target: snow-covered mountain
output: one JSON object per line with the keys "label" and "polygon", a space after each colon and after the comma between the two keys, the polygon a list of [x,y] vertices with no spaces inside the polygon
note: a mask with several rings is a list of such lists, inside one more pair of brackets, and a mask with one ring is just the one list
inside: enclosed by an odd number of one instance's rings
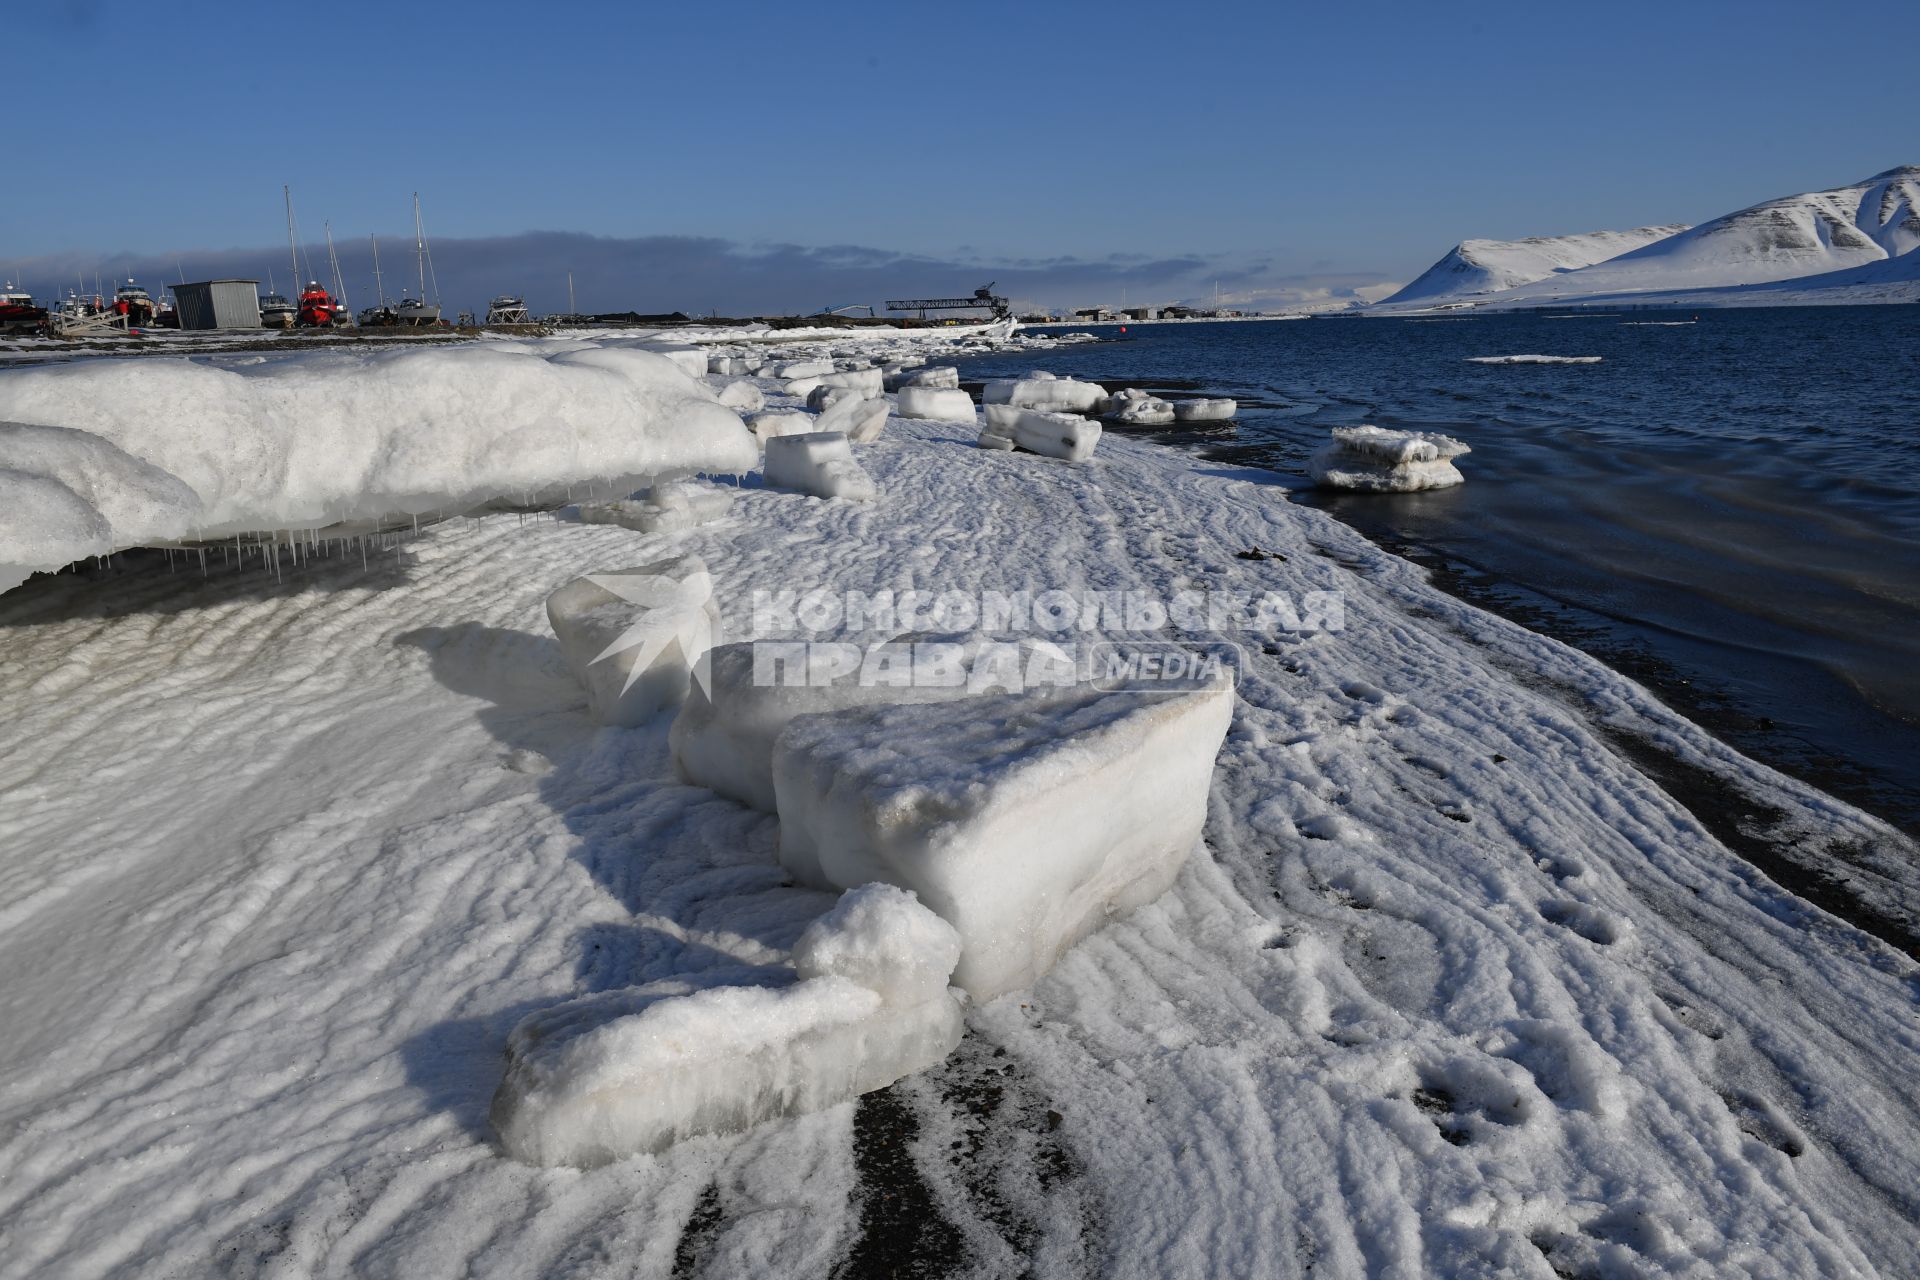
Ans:
{"label": "snow-covered mountain", "polygon": [[1920,166],[1903,166],[1844,187],[1769,200],[1578,271],[1535,282],[1515,292],[1541,298],[1761,285],[1870,267],[1877,280],[1914,279],[1914,262],[1904,262],[1920,245]]}
{"label": "snow-covered mountain", "polygon": [[[1388,309],[1460,301],[1488,307],[1593,301],[1659,301],[1692,305],[1820,301],[1896,301],[1920,298],[1920,166],[1902,166],[1850,185],[1770,200],[1693,227],[1643,228],[1638,231],[1512,241],[1466,241],[1381,307]],[[1591,253],[1585,262],[1551,260],[1564,244],[1568,257]]]}
{"label": "snow-covered mountain", "polygon": [[1410,284],[1386,300],[1386,304],[1417,302],[1431,303],[1516,288],[1558,273],[1574,270],[1636,250],[1687,230],[1686,223],[1636,228],[1628,231],[1602,231],[1572,235],[1533,237],[1510,241],[1471,239],[1462,242]]}

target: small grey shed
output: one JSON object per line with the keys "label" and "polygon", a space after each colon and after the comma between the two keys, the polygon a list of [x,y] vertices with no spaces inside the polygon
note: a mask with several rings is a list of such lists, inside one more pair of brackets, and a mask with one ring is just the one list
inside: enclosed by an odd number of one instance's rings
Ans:
{"label": "small grey shed", "polygon": [[174,296],[182,330],[237,329],[256,329],[262,326],[256,280],[224,279],[180,284],[169,286]]}

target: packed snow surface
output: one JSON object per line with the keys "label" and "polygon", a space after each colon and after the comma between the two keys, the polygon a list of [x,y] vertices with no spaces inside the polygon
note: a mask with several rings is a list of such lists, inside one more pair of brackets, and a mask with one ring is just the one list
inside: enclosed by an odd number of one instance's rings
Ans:
{"label": "packed snow surface", "polygon": [[1192,692],[1051,690],[915,705],[888,705],[795,719],[776,740],[773,766],[783,864],[801,884],[827,888],[883,881],[910,889],[959,932],[963,951],[953,981],[981,1001],[1036,983],[1069,947],[1108,919],[1157,899],[1170,885],[1201,834],[1214,761],[1232,715],[1232,691],[1223,685]]}
{"label": "packed snow surface", "polygon": [[[743,486],[726,520],[669,534],[504,513],[434,525],[387,554],[314,561],[277,584],[257,563],[169,573],[159,556],[33,582],[0,598],[0,797],[0,1271],[9,1276],[825,1275],[866,1265],[883,1244],[921,1272],[990,1275],[1911,1277],[1920,1242],[1920,968],[1909,955],[1787,892],[1714,835],[1724,816],[1882,921],[1920,920],[1914,846],[1850,807],[1742,758],[1597,661],[1446,595],[1414,567],[1253,476],[1117,437],[1088,468],[960,447],[951,425],[902,419],[860,454],[883,500],[828,504]],[[581,575],[691,553],[707,561],[730,634],[751,637],[754,591],[1337,594],[1343,629],[1206,627],[1245,655],[1200,839],[1166,895],[1084,938],[1034,987],[971,1008],[949,1059],[865,1099],[581,1171],[534,1168],[503,1155],[487,1115],[514,1027],[573,1000],[669,982],[691,996],[744,969],[777,992],[802,934],[836,899],[793,885],[778,863],[779,821],[675,778],[663,720],[625,731],[595,725],[543,613],[547,594]],[[766,348],[796,359],[849,337]],[[1665,761],[1689,787],[1664,790],[1647,763]],[[788,341],[715,329],[715,344]],[[874,355],[927,351],[888,336]]]}
{"label": "packed snow surface", "polygon": [[697,981],[674,979],[582,998],[535,1013],[516,1027],[507,1044],[508,1068],[491,1107],[491,1119],[509,1155],[532,1164],[592,1167],[632,1155],[664,1151],[676,1142],[701,1134],[736,1134],[773,1118],[815,1112],[887,1085],[945,1059],[964,1034],[960,1005],[946,986],[961,950],[954,930],[905,891],[879,884],[855,888],[802,934],[792,953],[797,981],[783,982],[751,969],[712,970]]}
{"label": "packed snow surface", "polygon": [[555,340],[243,358],[226,364],[123,358],[0,372],[0,425],[0,440],[0,590],[29,574],[118,547],[261,530],[307,530],[351,520],[466,509],[490,497],[528,495],[588,483],[634,488],[651,476],[681,472],[746,472],[757,460],[739,417],[665,355],[622,345]]}

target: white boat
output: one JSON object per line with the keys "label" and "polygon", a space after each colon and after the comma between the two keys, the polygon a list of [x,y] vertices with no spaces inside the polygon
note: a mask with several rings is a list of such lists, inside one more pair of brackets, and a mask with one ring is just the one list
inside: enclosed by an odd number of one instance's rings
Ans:
{"label": "white boat", "polygon": [[418,277],[419,297],[405,297],[392,308],[395,324],[412,326],[430,326],[440,322],[441,310],[438,300],[429,304],[427,283],[429,256],[425,241],[418,192],[413,197],[416,234],[416,260]]}
{"label": "white boat", "polygon": [[391,308],[392,323],[405,326],[430,326],[438,323],[441,311],[439,306],[430,304],[419,298],[404,297]]}
{"label": "white boat", "polygon": [[298,311],[292,302],[276,292],[271,292],[260,297],[259,306],[262,327],[273,329],[287,329],[293,326]]}
{"label": "white boat", "polygon": [[523,298],[506,295],[502,295],[493,299],[489,306],[485,321],[486,325],[521,325],[533,323]]}

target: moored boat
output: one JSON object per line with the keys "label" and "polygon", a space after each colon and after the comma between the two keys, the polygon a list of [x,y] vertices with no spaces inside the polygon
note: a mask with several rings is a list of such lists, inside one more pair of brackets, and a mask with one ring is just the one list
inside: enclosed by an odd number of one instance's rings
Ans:
{"label": "moored boat", "polygon": [[151,324],[156,310],[154,302],[148,291],[137,285],[130,276],[125,285],[116,288],[113,310],[125,318],[130,327],[141,327]]}
{"label": "moored boat", "polygon": [[338,306],[330,294],[317,282],[310,282],[299,298],[295,323],[299,327],[332,327],[336,322]]}
{"label": "moored boat", "polygon": [[296,319],[297,307],[285,297],[275,291],[261,296],[259,305],[262,327],[273,329],[284,329],[292,327]]}
{"label": "moored boat", "polygon": [[47,310],[35,304],[31,294],[16,288],[10,281],[0,293],[0,332],[38,332],[47,329],[49,319]]}
{"label": "moored boat", "polygon": [[489,306],[485,321],[487,325],[531,324],[531,318],[523,299],[515,296],[502,295],[493,299]]}

